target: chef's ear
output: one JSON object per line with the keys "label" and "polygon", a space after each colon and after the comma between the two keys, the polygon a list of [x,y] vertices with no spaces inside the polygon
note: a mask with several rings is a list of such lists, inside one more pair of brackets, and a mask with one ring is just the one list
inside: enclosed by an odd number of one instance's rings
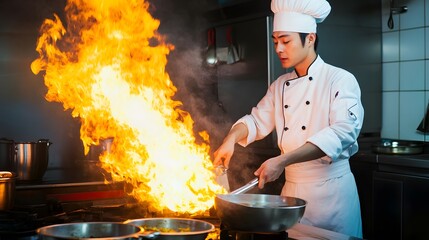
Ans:
{"label": "chef's ear", "polygon": [[310,43],[314,45],[317,37],[315,33],[309,33],[307,36],[307,40],[306,38],[307,43],[311,44]]}

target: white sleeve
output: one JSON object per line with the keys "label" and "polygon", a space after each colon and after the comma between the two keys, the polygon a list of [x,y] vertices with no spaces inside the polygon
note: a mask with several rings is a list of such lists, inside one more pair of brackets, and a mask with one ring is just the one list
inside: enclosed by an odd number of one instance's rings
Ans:
{"label": "white sleeve", "polygon": [[314,144],[326,153],[327,157],[335,161],[341,154],[346,154],[350,156],[343,156],[345,157],[349,157],[358,151],[357,139],[363,124],[364,110],[361,101],[361,92],[357,81],[353,75],[347,72],[346,74],[341,76],[337,81],[334,81],[331,90],[331,103],[329,116],[330,126],[323,129],[319,132],[309,138],[308,141]]}
{"label": "white sleeve", "polygon": [[251,114],[246,115],[238,120],[233,126],[239,123],[243,123],[247,126],[248,132],[248,137],[239,142],[240,145],[245,146],[257,140],[262,139],[272,132],[275,126],[275,105],[274,100],[275,98],[273,93],[275,88],[274,82],[268,89],[266,94],[259,102],[256,107],[252,107]]}

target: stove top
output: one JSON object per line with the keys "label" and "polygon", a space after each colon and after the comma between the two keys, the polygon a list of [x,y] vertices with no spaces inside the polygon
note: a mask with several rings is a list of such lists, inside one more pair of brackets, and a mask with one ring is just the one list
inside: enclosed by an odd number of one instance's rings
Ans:
{"label": "stove top", "polygon": [[[15,207],[10,211],[0,211],[0,240],[38,240],[36,230],[40,227],[56,224],[78,222],[122,222],[131,219],[136,219],[148,217],[174,217],[172,216],[157,216],[147,210],[149,209],[126,197],[121,184],[107,184],[96,182],[78,183],[36,184],[22,185],[17,188]],[[298,223],[286,232],[276,233],[251,233],[234,231],[223,227],[213,208],[207,215],[192,218],[206,221],[215,225],[216,231],[209,234],[207,240],[259,240],[268,239],[272,240],[281,239],[342,239],[346,240],[359,239],[326,230]]]}
{"label": "stove top", "polygon": [[91,222],[95,221],[116,222],[122,222],[134,217],[131,213],[136,211],[124,210],[125,206],[121,205],[114,206],[110,205],[105,207],[95,206],[91,206],[90,203],[80,204],[75,204],[74,210],[70,210],[72,207],[68,205],[63,205],[59,203],[49,203],[51,204],[20,207],[16,207],[9,211],[0,211],[0,240],[12,240],[37,239],[36,230],[40,227],[56,224],[79,222]]}
{"label": "stove top", "polygon": [[[39,240],[36,232],[37,228],[50,225],[63,223],[103,221],[108,222],[122,222],[129,219],[143,218],[138,207],[134,206],[121,205],[104,207],[96,206],[89,206],[67,211],[61,205],[53,207],[53,205],[39,206],[35,206],[31,209],[14,209],[11,211],[0,211],[0,240]],[[298,223],[285,232],[275,233],[257,233],[241,232],[225,229],[218,218],[214,217],[196,217],[195,219],[205,220],[215,225],[215,232],[209,234],[206,240],[257,240],[312,239],[332,239],[345,240],[360,239],[319,228],[305,225]]]}
{"label": "stove top", "polygon": [[288,234],[286,231],[277,233],[261,233],[241,232],[233,231],[225,229],[222,229],[222,225],[220,228],[220,233],[218,238],[216,239],[223,240],[286,240],[290,238],[288,238]]}

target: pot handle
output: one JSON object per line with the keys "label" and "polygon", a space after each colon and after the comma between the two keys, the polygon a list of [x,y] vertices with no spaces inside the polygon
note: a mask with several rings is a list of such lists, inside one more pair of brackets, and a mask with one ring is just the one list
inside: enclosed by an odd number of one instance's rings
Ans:
{"label": "pot handle", "polygon": [[39,138],[38,143],[46,143],[48,147],[54,143],[50,142],[49,143],[49,139],[40,139]]}
{"label": "pot handle", "polygon": [[0,142],[14,143],[14,140],[3,137],[1,139],[0,137]]}

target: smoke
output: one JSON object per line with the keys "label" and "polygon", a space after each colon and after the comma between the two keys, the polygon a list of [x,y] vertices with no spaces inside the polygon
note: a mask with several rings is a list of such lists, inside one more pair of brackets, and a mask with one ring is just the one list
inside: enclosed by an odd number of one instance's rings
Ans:
{"label": "smoke", "polygon": [[151,3],[152,15],[161,21],[159,32],[166,36],[166,41],[173,44],[175,48],[168,57],[167,71],[178,90],[174,98],[182,102],[183,104],[182,108],[190,113],[195,123],[195,132],[205,130],[209,133],[212,147],[217,146],[223,139],[230,127],[232,123],[227,120],[225,113],[218,101],[216,71],[214,68],[205,65],[205,52],[207,45],[206,32],[209,27],[209,23],[205,20],[204,14],[217,6],[208,0],[189,0],[185,1],[169,0],[153,0]]}
{"label": "smoke", "polygon": [[[195,133],[205,130],[209,133],[211,150],[215,151],[222,142],[233,123],[231,117],[227,115],[222,107],[218,98],[216,68],[205,65],[205,54],[207,47],[207,30],[213,26],[205,19],[204,14],[219,7],[216,0],[152,0],[152,15],[160,21],[159,32],[166,36],[166,42],[173,44],[175,48],[168,57],[167,71],[178,90],[174,98],[183,103],[182,109],[190,113],[195,123]],[[266,155],[260,155],[246,152],[242,146],[236,145],[236,150],[229,167],[229,183],[232,190],[239,187],[254,178],[254,172],[267,157]],[[268,184],[264,190],[255,189],[251,192],[273,193],[278,194],[283,186],[284,177],[280,177],[278,181]],[[238,71],[236,66],[233,71]]]}

